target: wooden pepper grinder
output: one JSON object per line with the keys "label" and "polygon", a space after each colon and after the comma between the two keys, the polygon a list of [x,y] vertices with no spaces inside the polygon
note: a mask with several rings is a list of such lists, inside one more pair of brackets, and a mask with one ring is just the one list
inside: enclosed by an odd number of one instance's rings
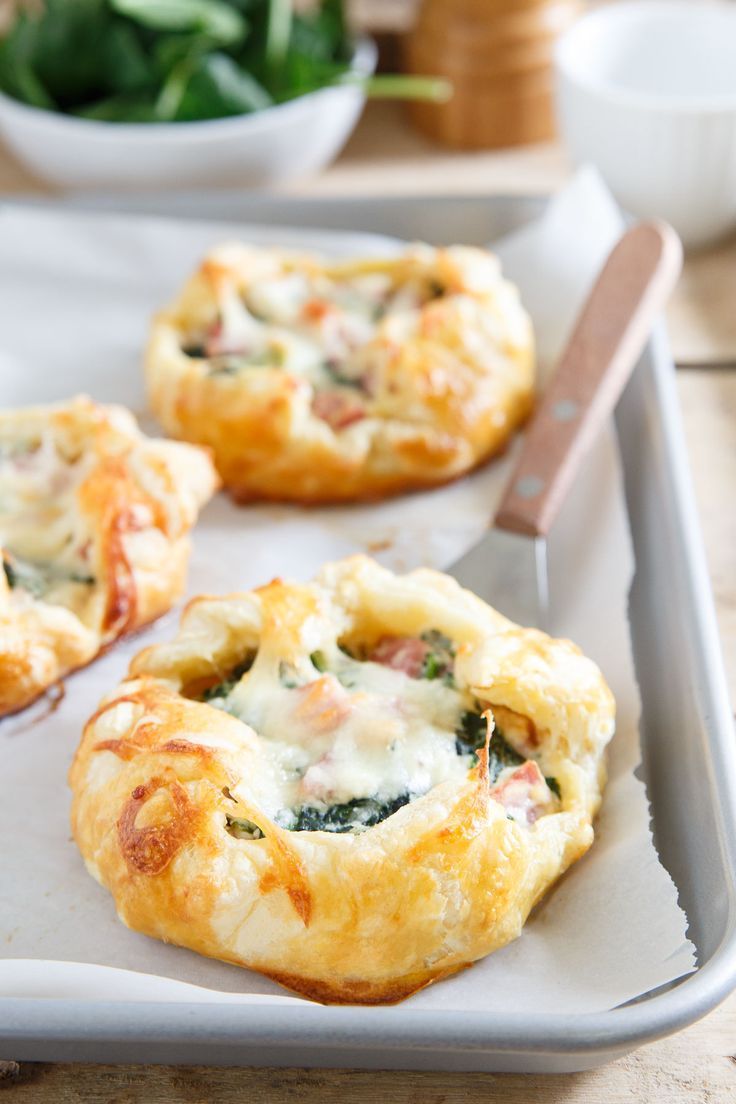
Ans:
{"label": "wooden pepper grinder", "polygon": [[445,104],[411,103],[410,112],[418,127],[431,138],[457,148],[476,149],[517,145],[548,139],[554,134],[553,55],[555,40],[579,12],[579,0],[422,0],[415,28],[407,40],[406,57],[408,71],[418,74],[444,76],[453,81],[454,95]]}

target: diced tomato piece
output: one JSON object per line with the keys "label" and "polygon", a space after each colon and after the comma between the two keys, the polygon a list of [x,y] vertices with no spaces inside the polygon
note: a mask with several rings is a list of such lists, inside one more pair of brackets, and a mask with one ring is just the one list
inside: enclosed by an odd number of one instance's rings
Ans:
{"label": "diced tomato piece", "polygon": [[340,430],[366,417],[365,407],[361,399],[349,393],[341,391],[324,390],[316,393],[313,400],[312,408],[315,415],[326,422],[335,430]]}
{"label": "diced tomato piece", "polygon": [[323,299],[313,298],[304,303],[302,310],[302,317],[309,321],[318,322],[334,311],[334,306],[329,302]]}
{"label": "diced tomato piece", "polygon": [[491,797],[502,804],[511,818],[527,825],[533,824],[545,811],[549,811],[554,799],[553,795],[544,778],[537,763],[532,760],[528,760],[491,788]]}
{"label": "diced tomato piece", "polygon": [[372,661],[402,672],[413,678],[418,678],[422,675],[425,658],[431,649],[429,645],[417,637],[387,636],[380,639],[369,657]]}

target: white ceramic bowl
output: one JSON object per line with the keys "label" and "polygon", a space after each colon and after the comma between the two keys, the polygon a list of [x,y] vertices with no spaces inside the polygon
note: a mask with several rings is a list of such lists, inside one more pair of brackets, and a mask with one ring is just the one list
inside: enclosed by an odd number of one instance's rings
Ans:
{"label": "white ceramic bowl", "polygon": [[556,52],[558,111],[561,132],[575,162],[594,162],[624,208],[639,216],[660,216],[672,224],[688,247],[705,245],[736,228],[736,4],[722,0],[627,0],[602,8],[582,18],[560,38]]}
{"label": "white ceramic bowl", "polygon": [[[111,123],[87,120],[33,108],[0,93],[0,131],[13,152],[37,175],[65,188],[112,188],[119,190],[170,187],[240,186],[262,187],[286,177],[309,174],[322,168],[336,155],[354,127],[366,98],[359,84],[329,87],[253,114],[196,122],[168,123]],[[356,75],[369,76],[376,66],[376,48],[372,40],[362,39],[358,44],[353,65]]]}

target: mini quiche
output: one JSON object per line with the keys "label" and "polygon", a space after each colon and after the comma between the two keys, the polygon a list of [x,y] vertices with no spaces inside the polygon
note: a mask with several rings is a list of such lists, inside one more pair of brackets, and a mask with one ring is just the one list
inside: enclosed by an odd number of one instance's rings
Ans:
{"label": "mini quiche", "polygon": [[217,476],[207,451],[192,446],[145,438],[126,409],[96,405],[84,397],[56,406],[38,407],[0,413],[0,682],[0,716],[24,707],[72,670],[86,664],[115,639],[166,612],[183,589],[189,549],[188,534],[200,507],[216,489]]}
{"label": "mini quiche", "polygon": [[461,475],[500,450],[530,411],[535,381],[532,328],[514,286],[502,278],[498,259],[482,250],[465,247],[438,249],[417,245],[394,257],[344,263],[232,243],[213,250],[171,306],[155,318],[145,360],[151,406],[170,435],[211,446],[222,479],[237,500],[279,499],[310,503],[361,500],[436,485]]}
{"label": "mini quiche", "polygon": [[146,649],[134,660],[127,680],[107,697],[87,725],[71,771],[73,833],[91,874],[112,892],[121,920],[138,931],[262,973],[305,996],[326,1002],[391,1003],[474,962],[517,937],[531,909],[568,866],[589,849],[605,776],[604,750],[614,730],[614,702],[600,672],[572,643],[516,626],[445,575],[425,568],[399,578],[365,557],[328,564],[311,585],[275,582],[252,592],[190,602],[175,642]]}

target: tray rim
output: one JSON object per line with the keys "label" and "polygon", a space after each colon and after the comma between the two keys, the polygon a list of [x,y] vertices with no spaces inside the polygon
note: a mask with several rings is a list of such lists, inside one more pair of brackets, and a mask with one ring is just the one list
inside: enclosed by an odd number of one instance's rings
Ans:
{"label": "tray rim", "polygon": [[[94,1001],[75,999],[0,998],[0,1044],[9,1051],[56,1043],[72,1048],[76,1043],[166,1046],[188,1044],[201,1048],[209,1043],[245,1051],[276,1044],[287,1050],[306,1047],[335,1054],[341,1051],[436,1052],[524,1055],[600,1055],[601,1061],[684,1028],[715,1008],[736,986],[736,902],[730,886],[728,922],[720,943],[703,966],[666,990],[635,1003],[602,1012],[558,1015],[503,1012],[455,1012],[448,1018],[441,1009],[410,1010],[405,1007],[313,1006],[306,1021],[301,1006],[259,1006],[255,1022],[252,1005],[151,1001]],[[646,350],[658,402],[659,426],[669,482],[682,544],[681,556],[686,585],[679,597],[690,622],[700,697],[708,702],[709,744],[720,768],[713,781],[726,856],[732,873],[736,870],[736,746],[714,606],[700,528],[684,522],[697,516],[675,383],[674,367],[663,324],[659,323]],[[535,214],[549,197],[537,195],[410,194],[379,198],[368,196],[298,196],[224,192],[179,193],[179,200],[262,202],[284,210],[329,204],[332,209],[423,203],[438,207],[471,201],[491,205],[513,204]],[[145,196],[82,196],[51,198],[11,194],[0,199],[0,205],[82,209],[145,215]],[[164,192],[154,198],[162,203]]]}

